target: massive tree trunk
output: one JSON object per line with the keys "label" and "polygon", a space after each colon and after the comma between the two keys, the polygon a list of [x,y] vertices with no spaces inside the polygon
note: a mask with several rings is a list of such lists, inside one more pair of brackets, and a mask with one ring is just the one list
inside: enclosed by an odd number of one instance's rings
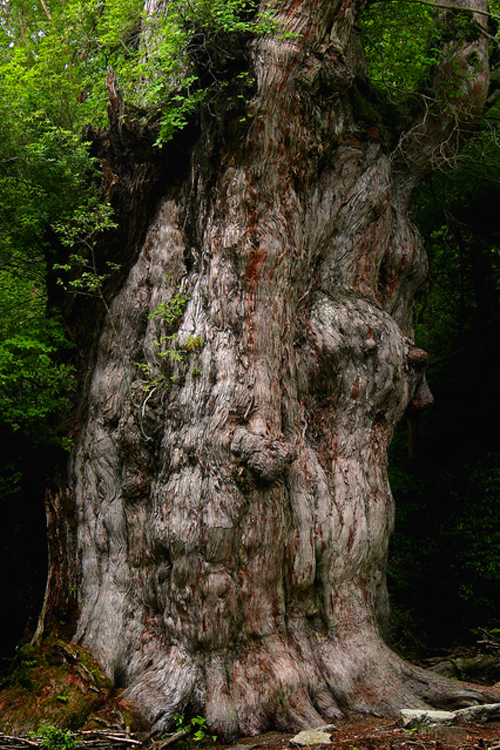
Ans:
{"label": "massive tree trunk", "polygon": [[353,27],[359,8],[355,0],[281,2],[277,20],[290,37],[277,34],[255,40],[250,50],[257,88],[243,123],[240,112],[220,123],[207,119],[190,154],[190,167],[180,179],[163,178],[163,196],[144,242],[102,324],[95,358],[90,357],[84,416],[71,463],[68,488],[50,493],[53,564],[44,615],[78,590],[75,641],[89,649],[160,733],[185,710],[206,714],[210,728],[223,737],[320,724],[347,708],[389,715],[402,706],[446,706],[484,700],[481,690],[425,673],[401,660],[384,644],[377,624],[388,616],[385,568],[394,510],[386,472],[387,448],[394,427],[410,403],[420,407],[430,400],[424,377],[426,354],[413,345],[412,313],[414,296],[426,276],[425,253],[408,211],[412,192],[424,174],[455,152],[483,105],[488,87],[486,40],[448,42],[433,88],[438,105],[424,109],[393,150],[381,143],[378,130],[355,122],[352,91],[363,71],[363,57]]}

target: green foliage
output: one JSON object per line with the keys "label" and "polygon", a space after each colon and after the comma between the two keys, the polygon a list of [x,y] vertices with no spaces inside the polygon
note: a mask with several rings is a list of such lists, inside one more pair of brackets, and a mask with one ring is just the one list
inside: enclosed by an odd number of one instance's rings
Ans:
{"label": "green foliage", "polygon": [[42,100],[34,101],[36,80],[24,81],[22,66],[13,65],[14,71],[5,70],[9,65],[0,66],[0,210],[3,218],[0,227],[0,259],[4,261],[14,252],[27,256],[43,276],[43,258],[48,249],[47,228],[56,223],[61,224],[72,219],[74,213],[87,205],[95,190],[92,180],[93,165],[88,156],[88,149],[79,136],[52,120],[47,112],[50,103]]}
{"label": "green foliage", "polygon": [[[248,0],[198,0],[189,4],[176,0],[148,14],[141,0],[72,0],[29,6],[18,0],[6,0],[0,10],[0,209],[0,286],[2,321],[0,328],[0,426],[42,435],[49,417],[67,406],[72,382],[72,367],[60,357],[66,346],[62,326],[54,319],[46,319],[47,292],[45,278],[48,270],[59,272],[59,283],[73,293],[102,296],[104,283],[117,267],[109,264],[104,270],[94,255],[95,235],[114,227],[109,207],[97,203],[95,166],[80,135],[81,127],[88,122],[106,124],[106,73],[112,65],[125,98],[145,122],[156,122],[158,146],[171,138],[203,101],[207,102],[234,77],[241,77],[245,61],[236,57],[252,34],[268,33],[274,25],[269,11],[257,18],[255,5]],[[167,326],[173,327],[182,315],[187,298],[178,293],[158,310]],[[67,250],[67,257],[53,259],[54,238]],[[179,357],[172,348],[162,354]]]}
{"label": "green foliage", "polygon": [[170,139],[177,130],[183,127],[200,103],[207,102],[230,80],[235,79],[246,65],[242,57],[242,49],[252,36],[276,30],[271,10],[257,15],[257,4],[252,0],[195,0],[189,3],[173,0],[163,7],[160,3],[152,10],[139,0],[113,0],[103,3],[98,0],[55,0],[45,13],[42,7],[27,8],[20,0],[8,0],[2,6],[3,16],[0,23],[0,45],[6,54],[0,69],[0,81],[19,96],[21,89],[26,106],[33,112],[42,109],[53,126],[76,132],[88,121],[105,126],[107,96],[105,87],[107,71],[111,66],[127,102],[145,122],[155,122],[158,127],[158,146]]}
{"label": "green foliage", "polygon": [[218,738],[214,735],[210,735],[207,727],[207,723],[205,717],[196,716],[188,719],[182,714],[175,717],[174,719],[177,732],[186,732],[188,745],[195,743],[198,745],[211,745],[215,743]]}
{"label": "green foliage", "polygon": [[[386,136],[391,141],[414,122],[416,113],[426,110],[440,114],[444,107],[453,109],[455,94],[461,93],[463,78],[470,74],[461,66],[454,64],[448,53],[458,43],[475,40],[482,33],[468,9],[453,8],[444,13],[438,2],[435,8],[431,0],[399,0],[395,2],[378,2],[368,4],[359,17],[358,32],[364,48],[370,95],[360,108],[359,89],[353,89],[355,110],[359,120],[380,121]],[[441,78],[437,89],[435,76],[438,66],[447,58],[447,75]],[[376,101],[376,114],[367,118],[363,112],[367,103],[372,107]],[[498,34],[490,36],[491,52],[498,50]],[[498,13],[498,0],[491,4],[492,9]],[[475,60],[470,56],[468,62],[473,66]]]}
{"label": "green foliage", "polygon": [[382,2],[373,4],[361,15],[359,27],[364,46],[369,77],[373,83],[386,87],[393,97],[399,98],[417,89],[423,82],[428,74],[429,68],[437,63],[441,56],[440,35],[435,22],[435,11],[432,7],[402,0],[401,2]]}
{"label": "green foliage", "polygon": [[50,93],[47,89],[57,70],[57,49],[53,62],[48,57],[51,47],[44,47],[48,22],[38,11],[9,3],[2,5],[3,16],[0,25],[0,39],[5,53],[0,62],[0,258],[0,430],[20,430],[38,443],[50,434],[50,420],[68,406],[73,380],[73,369],[68,360],[69,345],[62,326],[54,314],[47,315],[46,273],[52,265],[52,237],[59,234],[64,243],[75,224],[81,224],[81,216],[96,211],[94,163],[89,159],[87,146],[71,128],[74,119],[70,112],[72,99],[60,99],[68,94],[63,80]]}
{"label": "green foliage", "polygon": [[16,0],[7,0],[0,5],[0,413],[0,441],[4,447],[0,461],[0,493],[5,511],[1,563],[14,569],[8,583],[1,585],[2,619],[6,624],[3,654],[11,652],[27,626],[33,628],[40,606],[46,568],[47,551],[44,539],[45,519],[41,502],[44,466],[53,452],[69,445],[63,414],[72,401],[75,378],[71,347],[63,325],[50,305],[47,278],[55,259],[55,247],[65,238],[60,229],[72,227],[83,213],[96,210],[97,172],[79,132],[86,117],[78,101],[81,96],[80,82],[74,73],[73,54],[66,43],[70,31],[62,22],[61,9],[49,2],[51,20],[44,11],[44,3],[29,4]]}
{"label": "green foliage", "polygon": [[184,343],[184,349],[188,351],[196,351],[197,349],[201,349],[204,345],[204,341],[201,337],[197,335],[188,336]]}
{"label": "green foliage", "polygon": [[12,268],[0,268],[0,373],[0,429],[21,430],[36,442],[45,437],[50,429],[48,419],[68,405],[73,382],[74,368],[70,363],[61,360],[61,354],[68,346],[63,328],[57,319],[44,317],[45,290],[28,277],[22,278]]}
{"label": "green foliage", "polygon": [[162,336],[152,344],[155,346],[157,355],[163,359],[168,358],[172,361],[182,361],[182,352],[176,348],[177,338],[177,333],[170,336]]}
{"label": "green foliage", "polygon": [[269,33],[276,27],[270,10],[257,15],[257,4],[251,0],[197,0],[187,4],[181,0],[173,0],[165,9],[157,8],[154,13],[135,12],[136,30],[140,29],[141,39],[139,45],[136,38],[121,39],[120,51],[105,63],[113,65],[118,82],[127,100],[145,114],[147,120],[157,122],[159,127],[156,145],[160,146],[186,125],[191,115],[203,104],[207,104],[231,81],[236,81],[245,62],[240,55],[245,42],[255,35]]}
{"label": "green foliage", "polygon": [[[20,0],[5,0],[0,9],[0,185],[0,303],[3,321],[0,325],[0,426],[42,434],[48,419],[67,406],[72,382],[72,370],[63,351],[67,348],[61,324],[47,317],[46,272],[58,271],[60,284],[71,292],[102,297],[104,284],[116,266],[108,264],[106,268],[94,257],[95,235],[114,227],[109,207],[98,204],[95,165],[79,133],[86,123],[106,125],[106,74],[111,65],[128,104],[145,123],[155,123],[158,146],[173,136],[203,102],[209,103],[229,82],[247,77],[245,44],[253,35],[269,33],[275,28],[271,11],[257,14],[257,5],[251,0],[197,0],[189,4],[176,0],[149,13],[141,0],[60,0],[28,6]],[[175,327],[188,299],[177,293],[157,311],[168,327]],[[68,251],[66,257],[54,259],[52,250],[57,242]]]}
{"label": "green foliage", "polygon": [[164,302],[159,305],[156,311],[149,316],[151,318],[161,317],[165,323],[168,329],[170,329],[178,324],[184,313],[185,307],[189,299],[189,297],[181,293],[180,288],[178,289],[167,302]]}
{"label": "green foliage", "polygon": [[34,677],[34,670],[41,665],[41,659],[39,651],[30,644],[24,644],[16,649],[15,659],[10,670],[0,682],[0,689],[10,685],[18,685],[31,692],[35,687],[36,680]]}
{"label": "green foliage", "polygon": [[[431,0],[420,3],[415,0],[398,0],[398,2],[378,2],[371,4],[361,15],[359,22],[359,32],[364,45],[368,74],[372,82],[386,88],[395,100],[425,88],[430,71],[442,61],[444,45],[450,42],[456,43],[472,41],[478,38],[478,26],[470,12],[456,7],[444,13],[438,2],[433,9]],[[498,21],[499,3],[494,1],[490,6],[494,16]]]}
{"label": "green foliage", "polygon": [[[136,362],[144,377],[143,386],[143,391],[146,396],[141,406],[142,410],[150,397],[160,388],[164,394],[172,384],[177,382],[189,372],[193,378],[201,375],[201,369],[194,364],[187,370],[186,361],[191,355],[191,360],[204,346],[205,342],[203,338],[196,334],[188,335],[181,344],[177,332],[163,334],[153,341],[153,356],[149,362]],[[149,315],[150,320],[160,318],[163,329],[167,331],[172,331],[180,325],[189,297],[181,292],[179,285],[168,301],[160,304],[154,312]]]}
{"label": "green foliage", "polygon": [[[177,380],[177,374],[169,374],[169,366],[183,362],[183,353],[178,347],[178,334],[175,332],[168,335],[162,335],[153,342],[155,359],[163,363],[164,367],[160,369],[157,364],[140,362],[136,363],[143,373],[145,378],[143,389],[148,396],[160,386],[164,389]],[[167,331],[172,331],[180,325],[189,296],[182,294],[179,286],[167,302],[161,303],[155,311],[149,315],[149,319],[161,318]]]}
{"label": "green foliage", "polygon": [[112,274],[120,269],[120,265],[109,261],[105,263],[106,273],[98,273],[95,251],[96,238],[98,234],[110,229],[116,228],[116,223],[112,219],[112,208],[106,204],[93,205],[89,201],[89,205],[74,212],[73,216],[65,222],[53,224],[53,229],[60,239],[61,244],[72,250],[66,263],[52,263],[53,270],[63,272],[57,279],[57,283],[65,288],[79,294],[84,294],[88,296],[98,296],[105,303],[103,288],[106,281]]}
{"label": "green foliage", "polygon": [[37,733],[37,738],[40,738],[40,747],[44,748],[47,750],[75,750],[81,746],[80,744],[70,731],[65,731],[55,726],[49,725],[41,725]]}

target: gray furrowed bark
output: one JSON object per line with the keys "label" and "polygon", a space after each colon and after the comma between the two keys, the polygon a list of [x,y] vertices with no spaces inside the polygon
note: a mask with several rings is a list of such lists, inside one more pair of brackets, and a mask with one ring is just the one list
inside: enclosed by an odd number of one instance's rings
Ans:
{"label": "gray furrowed bark", "polygon": [[[385,646],[378,631],[377,615],[388,611],[384,566],[395,513],[385,466],[393,429],[410,402],[422,406],[430,400],[424,374],[426,356],[413,345],[413,299],[426,274],[425,253],[408,211],[412,189],[436,158],[460,137],[460,123],[455,120],[456,138],[423,116],[391,154],[360,130],[354,120],[348,91],[363,64],[353,31],[357,4],[291,2],[280,4],[279,20],[296,38],[266,37],[253,45],[258,92],[249,107],[249,126],[236,131],[245,140],[217,146],[217,168],[210,186],[202,151],[211,149],[210,133],[193,153],[191,175],[179,189],[167,191],[138,258],[114,301],[102,330],[88,397],[87,416],[69,470],[76,517],[76,556],[71,563],[78,586],[78,618],[75,640],[90,649],[151,722],[154,734],[168,730],[175,716],[186,711],[206,714],[211,730],[223,737],[257,733],[271,726],[288,730],[322,724],[347,708],[387,715],[404,706],[448,705],[484,699],[483,690],[428,675],[404,663]],[[475,109],[464,116],[468,123],[480,110],[487,86],[487,67],[476,64],[465,98],[475,89]],[[453,47],[452,55],[471,54]],[[481,38],[475,43],[484,58]]]}

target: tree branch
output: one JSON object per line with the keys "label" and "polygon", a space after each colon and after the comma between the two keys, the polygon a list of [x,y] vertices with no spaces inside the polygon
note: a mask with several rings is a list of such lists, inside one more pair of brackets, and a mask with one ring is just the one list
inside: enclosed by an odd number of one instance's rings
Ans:
{"label": "tree branch", "polygon": [[406,2],[427,5],[432,7],[441,9],[462,11],[480,15],[498,20],[500,20],[500,15],[492,13],[488,11],[480,10],[473,8],[456,5],[452,5],[444,3],[433,2],[432,0],[371,0],[371,5],[380,2]]}
{"label": "tree branch", "polygon": [[53,18],[51,14],[45,1],[46,0],[40,0],[43,10],[45,13],[48,19],[53,23]]}
{"label": "tree branch", "polygon": [[[393,155],[394,173],[407,200],[416,186],[426,174],[455,158],[481,117],[487,101],[489,86],[488,42],[483,33],[482,23],[477,22],[477,38],[470,40],[453,39],[444,43],[443,58],[436,71],[432,84],[432,98],[425,102],[425,107],[409,130],[403,133]],[[482,0],[474,0],[477,7],[459,8],[442,4],[443,8],[465,10],[484,14],[486,3]],[[426,4],[435,5],[427,0],[423,0]],[[407,0],[411,2],[423,2],[420,0]]]}

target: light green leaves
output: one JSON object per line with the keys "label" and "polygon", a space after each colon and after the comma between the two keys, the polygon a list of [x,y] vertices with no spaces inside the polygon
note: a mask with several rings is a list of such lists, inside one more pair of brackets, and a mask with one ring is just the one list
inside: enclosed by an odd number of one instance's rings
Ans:
{"label": "light green leaves", "polygon": [[62,325],[57,320],[47,320],[44,315],[45,293],[33,280],[19,277],[11,269],[1,268],[0,274],[0,425],[15,430],[20,429],[37,441],[45,436],[50,428],[49,419],[67,405],[74,379],[74,366],[61,360],[61,348],[68,347]]}
{"label": "light green leaves", "polygon": [[436,12],[432,7],[402,0],[397,2],[382,2],[371,4],[368,10],[360,17],[360,31],[365,50],[369,76],[373,82],[384,85],[395,98],[415,90],[422,84],[431,66],[440,60],[439,34],[436,25]]}

